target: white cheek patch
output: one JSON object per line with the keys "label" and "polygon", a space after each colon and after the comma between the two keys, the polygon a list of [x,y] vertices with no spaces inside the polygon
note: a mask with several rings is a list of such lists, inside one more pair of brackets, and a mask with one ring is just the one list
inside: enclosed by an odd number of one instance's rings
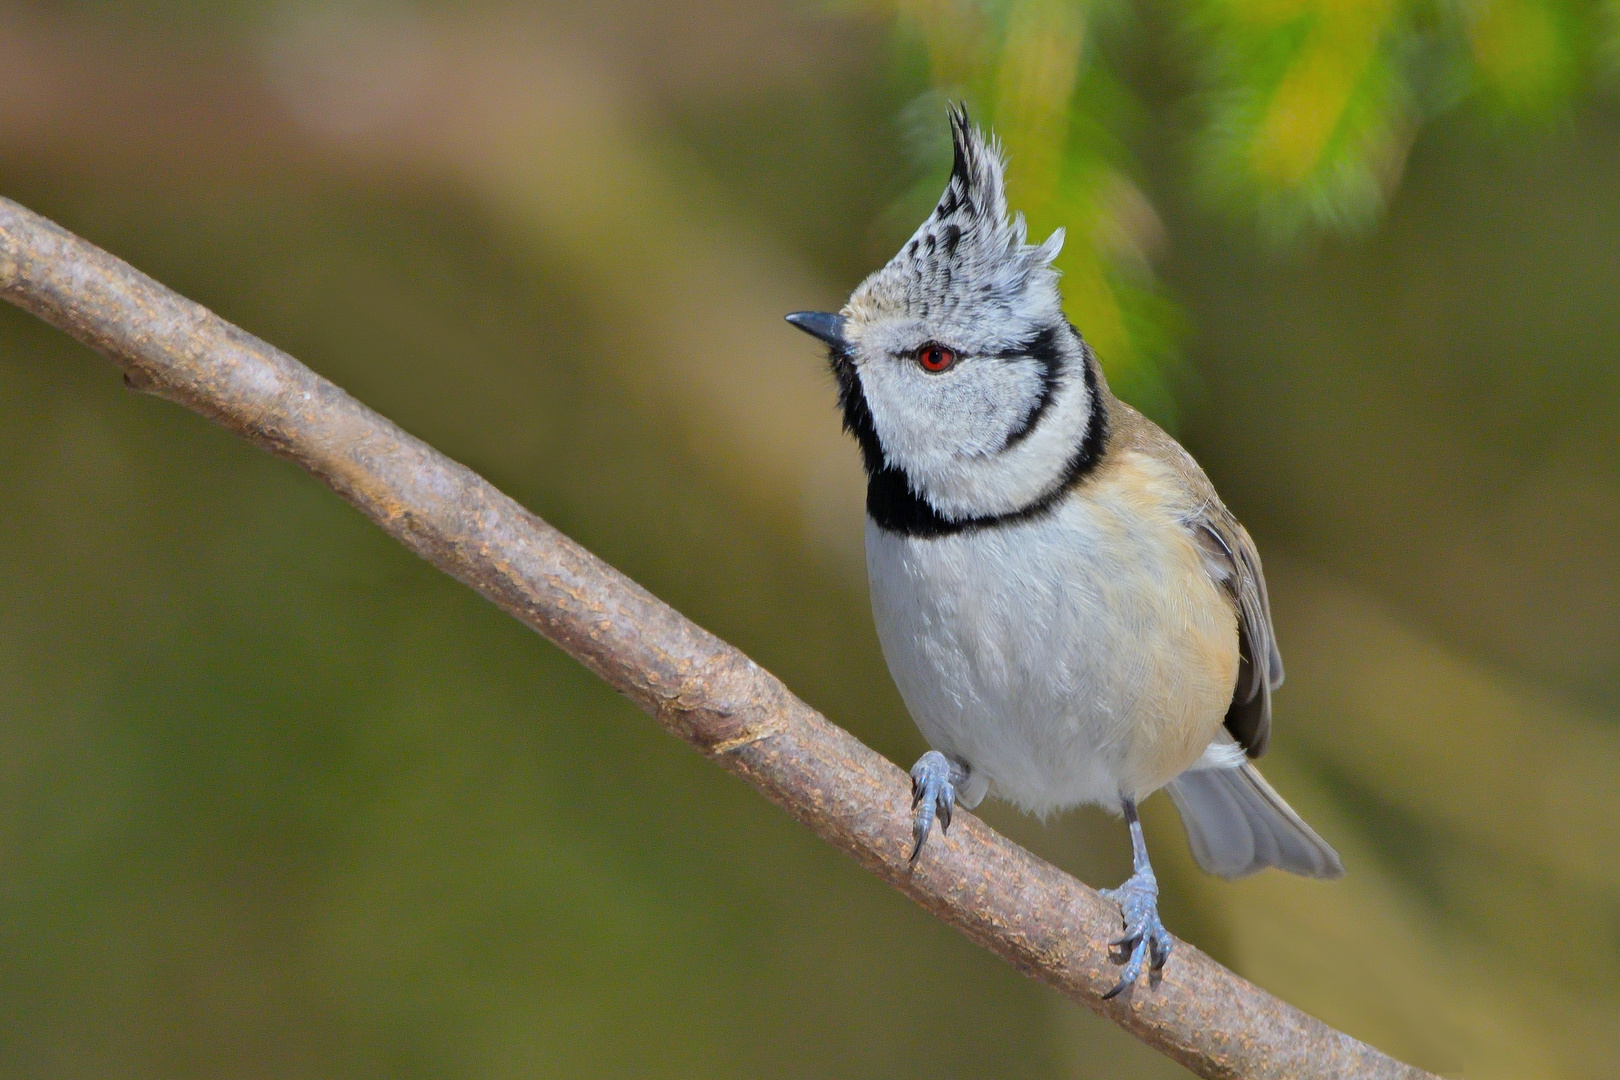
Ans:
{"label": "white cheek patch", "polygon": [[953,520],[1001,515],[1021,510],[1047,496],[1061,482],[1089,429],[1093,403],[1084,375],[1085,357],[1075,354],[1056,378],[1048,404],[1035,424],[1009,445],[1010,436],[1021,430],[1039,404],[1044,390],[1041,363],[1031,358],[971,358],[949,372],[933,376],[903,361],[886,358],[861,365],[860,378],[887,463],[903,471],[913,487],[940,515]]}
{"label": "white cheek patch", "polygon": [[1044,392],[1040,366],[1032,360],[976,357],[962,361],[955,369],[934,375],[905,360],[880,361],[862,366],[861,377],[874,422],[888,462],[917,479],[948,466],[953,459],[989,457],[999,451],[1035,408]]}

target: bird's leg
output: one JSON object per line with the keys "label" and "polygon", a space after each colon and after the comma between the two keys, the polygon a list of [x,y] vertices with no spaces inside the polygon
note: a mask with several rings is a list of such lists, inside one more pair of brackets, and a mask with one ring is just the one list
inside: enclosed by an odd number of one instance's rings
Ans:
{"label": "bird's leg", "polygon": [[1125,932],[1124,936],[1110,944],[1126,954],[1117,961],[1126,964],[1120,980],[1103,998],[1113,998],[1140,978],[1145,959],[1150,960],[1150,973],[1162,969],[1170,952],[1172,940],[1163,927],[1156,908],[1158,889],[1156,879],[1150,864],[1135,801],[1125,797],[1121,802],[1133,845],[1133,873],[1119,888],[1101,890],[1101,895],[1116,901],[1120,906]]}
{"label": "bird's leg", "polygon": [[933,749],[923,755],[911,769],[914,817],[913,830],[915,845],[909,861],[915,863],[930,832],[937,813],[943,829],[948,832],[957,796],[957,787],[967,782],[970,768]]}

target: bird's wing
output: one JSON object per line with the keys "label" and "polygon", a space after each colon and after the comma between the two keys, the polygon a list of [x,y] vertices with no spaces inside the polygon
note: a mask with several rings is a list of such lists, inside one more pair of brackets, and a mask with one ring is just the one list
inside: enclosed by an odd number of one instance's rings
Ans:
{"label": "bird's wing", "polygon": [[1203,549],[1211,574],[1220,582],[1234,603],[1238,618],[1240,667],[1233,699],[1225,718],[1225,726],[1252,759],[1265,752],[1270,733],[1271,691],[1283,683],[1284,671],[1276,640],[1260,558],[1250,535],[1225,507],[1216,502],[1189,522]]}
{"label": "bird's wing", "polygon": [[1240,671],[1224,724],[1250,758],[1256,758],[1265,752],[1270,733],[1271,691],[1283,683],[1283,664],[1276,645],[1266,586],[1257,549],[1246,530],[1220,500],[1212,484],[1192,457],[1171,437],[1131,407],[1115,399],[1110,402],[1115,447],[1149,454],[1172,468],[1179,477],[1195,509],[1184,519],[1203,552],[1206,568],[1227,593],[1236,611],[1240,641]]}

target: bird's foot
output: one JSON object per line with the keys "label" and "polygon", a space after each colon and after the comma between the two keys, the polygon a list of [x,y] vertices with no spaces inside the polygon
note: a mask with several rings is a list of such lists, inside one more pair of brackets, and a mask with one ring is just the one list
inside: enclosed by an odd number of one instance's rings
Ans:
{"label": "bird's foot", "polygon": [[1158,893],[1156,879],[1150,870],[1135,873],[1118,888],[1101,890],[1101,895],[1120,904],[1125,935],[1109,944],[1116,950],[1115,962],[1125,964],[1120,981],[1104,996],[1104,1000],[1114,998],[1138,980],[1147,960],[1151,980],[1163,967],[1170,953],[1172,940],[1160,921],[1156,906]]}
{"label": "bird's foot", "polygon": [[920,758],[911,770],[914,815],[913,830],[915,845],[909,859],[915,863],[930,832],[937,814],[943,830],[948,832],[956,799],[956,786],[966,778],[966,770],[937,751],[929,751]]}

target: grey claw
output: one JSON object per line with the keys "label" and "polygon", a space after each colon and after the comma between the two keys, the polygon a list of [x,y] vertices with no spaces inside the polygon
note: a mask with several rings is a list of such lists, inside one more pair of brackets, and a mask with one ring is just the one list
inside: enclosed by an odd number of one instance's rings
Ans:
{"label": "grey claw", "polygon": [[1150,975],[1156,974],[1162,970],[1168,960],[1171,949],[1171,940],[1167,932],[1161,928],[1149,938],[1150,952]]}
{"label": "grey claw", "polygon": [[914,848],[909,857],[909,862],[916,863],[937,815],[944,831],[948,832],[955,803],[954,774],[961,770],[939,751],[929,751],[916,763],[911,771],[913,794],[912,806],[916,812],[913,823]]}
{"label": "grey claw", "polygon": [[1128,954],[1115,960],[1125,965],[1118,983],[1103,996],[1105,1000],[1115,997],[1139,980],[1145,965],[1151,977],[1162,969],[1171,951],[1172,941],[1163,927],[1156,910],[1157,890],[1156,880],[1150,875],[1135,874],[1118,888],[1104,891],[1105,895],[1119,904],[1126,934],[1110,944],[1113,949],[1128,950]]}

